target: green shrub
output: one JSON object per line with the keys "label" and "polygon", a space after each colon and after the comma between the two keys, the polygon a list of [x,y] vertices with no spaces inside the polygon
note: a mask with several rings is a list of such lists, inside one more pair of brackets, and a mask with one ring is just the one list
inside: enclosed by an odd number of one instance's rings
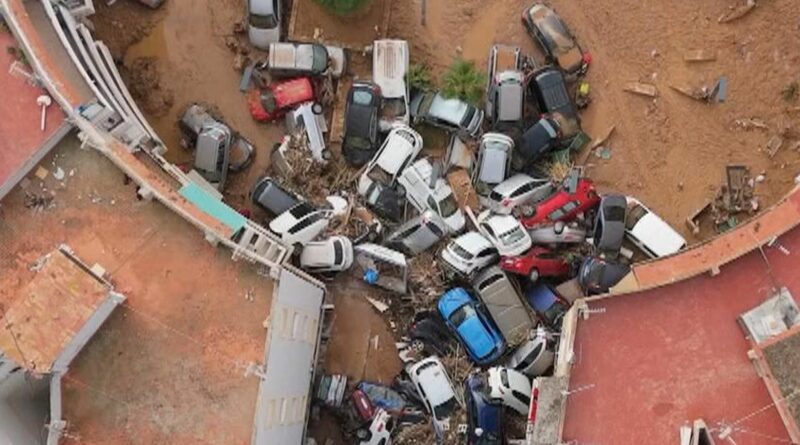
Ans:
{"label": "green shrub", "polygon": [[366,5],[371,0],[315,0],[316,2],[335,14],[340,15],[345,15],[356,11]]}
{"label": "green shrub", "polygon": [[446,97],[457,97],[478,107],[478,105],[483,96],[485,87],[486,77],[484,73],[476,67],[475,63],[471,61],[467,61],[459,58],[455,60],[443,77],[442,93]]}
{"label": "green shrub", "polygon": [[424,63],[422,64],[411,64],[406,75],[406,81],[411,89],[422,89],[420,90],[430,89],[433,85],[433,79],[429,65]]}

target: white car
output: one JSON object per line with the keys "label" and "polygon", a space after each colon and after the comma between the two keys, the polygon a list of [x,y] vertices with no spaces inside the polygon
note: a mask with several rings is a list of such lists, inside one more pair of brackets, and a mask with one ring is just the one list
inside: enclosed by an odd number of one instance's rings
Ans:
{"label": "white car", "polygon": [[451,233],[459,233],[465,226],[465,217],[454,197],[452,190],[445,179],[440,176],[431,186],[431,179],[433,172],[432,165],[428,159],[424,158],[418,160],[406,168],[398,179],[399,184],[403,187],[408,201],[421,213],[427,210],[432,210],[442,217]]}
{"label": "white car", "polygon": [[366,197],[371,185],[376,181],[387,188],[393,187],[399,174],[413,161],[421,150],[423,144],[421,136],[408,126],[398,126],[389,133],[382,145],[359,178],[358,191],[360,195]]}
{"label": "white car", "polygon": [[437,431],[443,431],[442,424],[448,422],[451,415],[459,406],[452,384],[442,363],[435,355],[409,366],[406,370],[427,410],[434,418],[434,425]]}
{"label": "white car", "polygon": [[521,255],[529,250],[532,245],[532,241],[528,233],[522,225],[521,222],[511,215],[497,215],[491,214],[488,210],[480,214],[477,219],[480,232],[485,237],[495,246],[501,256],[514,256]]}
{"label": "white car", "polygon": [[639,201],[631,197],[626,197],[627,205],[627,217],[625,227],[625,233],[628,239],[651,258],[657,258],[667,256],[678,252],[686,246],[686,241],[680,234],[661,218],[646,207]]}
{"label": "white car", "polygon": [[287,128],[293,133],[299,130],[303,130],[306,136],[307,146],[311,152],[312,156],[317,162],[324,163],[328,162],[332,156],[330,150],[326,147],[324,134],[328,131],[323,112],[322,106],[318,103],[307,102],[286,114],[286,118]]}
{"label": "white car", "polygon": [[280,41],[281,21],[281,0],[248,0],[248,14],[247,18],[248,26],[248,37],[251,44],[255,47],[264,50],[268,49],[270,44]]}
{"label": "white car", "polygon": [[531,390],[531,381],[523,374],[517,371],[502,366],[498,366],[489,369],[488,373],[489,397],[492,401],[506,406],[514,410],[523,415],[527,415],[529,410]]}
{"label": "white car", "polygon": [[304,245],[312,241],[324,231],[333,216],[333,211],[329,209],[318,209],[306,202],[300,202],[271,221],[269,225],[269,229],[281,238],[285,243],[293,245],[297,244]]}
{"label": "white car", "polygon": [[507,366],[524,374],[531,377],[539,376],[545,373],[553,365],[555,357],[555,346],[551,336],[541,324],[537,329],[533,338],[519,346],[507,361]]}
{"label": "white car", "polygon": [[310,272],[318,273],[327,272],[337,272],[347,270],[352,266],[353,260],[353,248],[352,243],[347,237],[341,236],[333,236],[325,240],[308,242],[303,248],[300,258],[300,266]]}
{"label": "white car", "polygon": [[498,260],[498,252],[491,242],[478,232],[470,231],[451,241],[441,253],[441,257],[443,261],[443,265],[449,271],[471,278],[480,270],[494,263]]}
{"label": "white car", "polygon": [[510,214],[517,207],[523,204],[528,204],[532,205],[542,201],[554,193],[555,189],[551,180],[540,178],[534,178],[525,174],[520,173],[509,178],[494,187],[486,202],[487,207],[495,213],[503,215]]}
{"label": "white car", "polygon": [[359,439],[359,445],[391,445],[391,434],[394,428],[395,422],[389,413],[382,408],[378,408],[374,415],[369,427],[369,429],[365,428],[358,429],[356,432],[356,438]]}

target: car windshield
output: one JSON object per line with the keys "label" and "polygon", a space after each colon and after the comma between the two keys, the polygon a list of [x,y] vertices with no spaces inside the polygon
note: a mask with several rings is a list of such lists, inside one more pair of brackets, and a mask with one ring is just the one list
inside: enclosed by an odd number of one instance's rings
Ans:
{"label": "car windshield", "polygon": [[476,315],[475,309],[469,305],[464,305],[451,314],[449,319],[452,325],[457,327],[461,325],[466,319],[473,317]]}
{"label": "car windshield", "polygon": [[455,398],[451,397],[449,400],[433,408],[433,412],[434,416],[437,420],[443,420],[449,417],[455,410],[458,406]]}
{"label": "car windshield", "polygon": [[457,255],[465,260],[470,260],[475,256],[469,252],[458,244],[457,243],[453,243],[452,245],[452,249]]}
{"label": "car windshield", "polygon": [[625,218],[625,207],[611,207],[606,210],[607,221],[623,221]]}
{"label": "car windshield", "polygon": [[264,91],[261,96],[261,103],[263,108],[269,113],[273,113],[277,110],[277,105],[276,100],[273,94],[269,91]]}
{"label": "car windshield", "polygon": [[508,245],[513,244],[523,239],[525,235],[523,231],[518,227],[516,227],[502,234],[500,234],[499,238],[502,243]]}
{"label": "car windshield", "polygon": [[464,128],[467,128],[471,122],[471,121],[477,110],[475,107],[468,107],[467,111],[464,116],[461,122],[461,126]]}
{"label": "car windshield", "polygon": [[384,185],[388,186],[392,183],[393,179],[391,175],[380,167],[380,165],[376,164],[370,171],[367,176],[374,181]]}
{"label": "car windshield", "polygon": [[367,138],[356,136],[351,136],[346,138],[344,145],[353,148],[361,150],[371,150],[372,146]]}
{"label": "car windshield", "polygon": [[399,117],[405,116],[406,112],[406,105],[405,100],[402,96],[397,98],[384,98],[381,110],[381,114],[382,118],[387,119],[393,119]]}
{"label": "car windshield", "polygon": [[327,68],[328,62],[328,55],[327,51],[323,46],[319,45],[313,45],[313,70],[319,72],[323,71]]}
{"label": "car windshield", "polygon": [[338,265],[343,263],[343,248],[341,242],[337,241],[333,243],[334,249],[334,264]]}
{"label": "car windshield", "polygon": [[256,28],[265,29],[272,29],[278,27],[278,22],[275,15],[270,14],[264,15],[252,14],[252,12],[249,16],[249,23],[252,27]]}
{"label": "car windshield", "polygon": [[649,212],[644,207],[638,204],[634,204],[628,211],[628,217],[626,223],[626,228],[631,231],[636,225],[641,218],[645,216]]}
{"label": "car windshield", "polygon": [[353,103],[361,105],[368,106],[371,104],[373,95],[370,92],[362,90],[358,90],[353,92]]}
{"label": "car windshield", "polygon": [[450,194],[446,197],[439,203],[440,207],[440,212],[442,216],[446,218],[456,213],[459,207],[453,195],[454,194]]}
{"label": "car windshield", "polygon": [[544,317],[548,320],[553,323],[557,323],[563,315],[565,309],[562,303],[557,301],[547,309],[544,313]]}
{"label": "car windshield", "polygon": [[598,264],[591,268],[588,274],[588,283],[598,284],[601,282],[605,267],[604,265]]}
{"label": "car windshield", "polygon": [[559,18],[554,13],[549,13],[546,18],[539,23],[539,25],[542,29],[544,38],[548,45],[553,48],[558,52],[565,52],[571,49],[575,46],[575,43]]}

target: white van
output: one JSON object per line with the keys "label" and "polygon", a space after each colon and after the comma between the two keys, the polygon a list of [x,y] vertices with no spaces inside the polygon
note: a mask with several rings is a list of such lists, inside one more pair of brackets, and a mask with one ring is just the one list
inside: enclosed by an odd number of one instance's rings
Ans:
{"label": "white van", "polygon": [[382,131],[389,131],[393,124],[398,123],[408,125],[410,121],[409,106],[409,92],[405,77],[409,67],[409,50],[408,43],[403,40],[376,40],[373,45],[373,82],[380,87],[383,102],[379,124]]}
{"label": "white van", "polygon": [[464,228],[465,218],[455,199],[451,188],[441,176],[432,182],[433,168],[427,157],[415,162],[406,168],[398,179],[399,184],[404,188],[408,201],[420,212],[430,209],[443,218],[451,233],[458,233]]}

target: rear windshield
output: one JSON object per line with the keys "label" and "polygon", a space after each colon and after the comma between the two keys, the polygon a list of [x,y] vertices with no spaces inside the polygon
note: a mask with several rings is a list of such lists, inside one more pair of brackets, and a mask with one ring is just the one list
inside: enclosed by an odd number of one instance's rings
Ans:
{"label": "rear windshield", "polygon": [[523,239],[525,235],[523,231],[518,227],[513,229],[500,235],[499,238],[504,244],[512,244],[517,242]]}
{"label": "rear windshield", "polygon": [[290,209],[290,213],[294,218],[299,219],[305,215],[310,213],[314,211],[314,209],[311,205],[306,202],[302,202]]}
{"label": "rear windshield", "polygon": [[434,417],[438,420],[443,420],[450,416],[455,410],[458,406],[455,398],[451,398],[446,402],[433,408],[434,413]]}
{"label": "rear windshield", "polygon": [[625,209],[621,207],[610,207],[606,211],[607,220],[612,221],[623,221],[625,218]]}
{"label": "rear windshield", "polygon": [[626,223],[626,228],[631,231],[636,225],[641,218],[645,216],[648,212],[645,208],[640,205],[636,204],[630,208],[628,212],[628,217]]}
{"label": "rear windshield", "polygon": [[458,244],[454,243],[453,245],[452,243],[452,250],[460,257],[466,260],[471,260],[473,257],[473,255]]}
{"label": "rear windshield", "polygon": [[461,325],[466,319],[473,317],[476,315],[475,311],[473,307],[469,305],[464,305],[454,312],[450,317],[450,321],[452,325],[457,327]]}
{"label": "rear windshield", "polygon": [[255,28],[268,29],[272,29],[278,26],[277,20],[275,16],[271,14],[266,15],[250,14],[249,19],[249,24]]}
{"label": "rear windshield", "polygon": [[323,71],[327,68],[328,64],[328,55],[327,51],[323,46],[319,45],[314,45],[313,50],[313,70],[319,72]]}

